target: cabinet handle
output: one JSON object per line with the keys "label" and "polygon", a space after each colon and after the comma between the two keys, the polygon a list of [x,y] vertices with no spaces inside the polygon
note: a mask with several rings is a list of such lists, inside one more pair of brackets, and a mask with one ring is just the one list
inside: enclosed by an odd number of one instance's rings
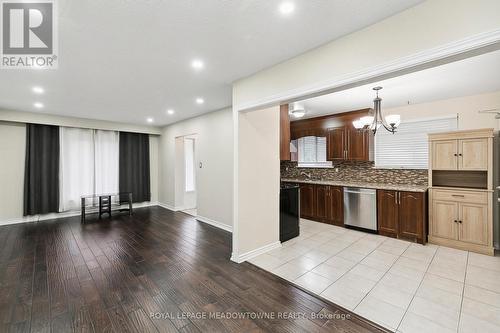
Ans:
{"label": "cabinet handle", "polygon": [[463,222],[460,220],[457,222],[461,224]]}
{"label": "cabinet handle", "polygon": [[454,195],[451,196],[454,197],[462,197],[463,199],[464,195],[458,195],[454,194]]}
{"label": "cabinet handle", "polygon": [[462,153],[458,154],[459,157],[460,155],[460,157],[464,155],[460,154]]}
{"label": "cabinet handle", "polygon": [[398,200],[397,193],[395,195],[395,204],[397,205],[398,204]]}
{"label": "cabinet handle", "polygon": [[456,153],[454,153],[455,158],[457,156],[459,155]]}
{"label": "cabinet handle", "polygon": [[454,220],[454,223],[458,223],[458,220]]}

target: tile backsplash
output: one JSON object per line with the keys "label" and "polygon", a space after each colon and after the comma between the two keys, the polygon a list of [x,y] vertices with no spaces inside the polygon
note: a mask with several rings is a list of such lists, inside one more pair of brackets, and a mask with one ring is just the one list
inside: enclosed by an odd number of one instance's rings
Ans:
{"label": "tile backsplash", "polygon": [[428,170],[414,169],[382,169],[374,168],[374,162],[347,161],[335,162],[335,168],[298,168],[297,162],[285,161],[281,161],[281,178],[305,179],[306,177],[300,173],[303,172],[309,174],[314,178],[323,180],[336,181],[356,182],[379,183],[387,184],[424,185],[428,185]]}

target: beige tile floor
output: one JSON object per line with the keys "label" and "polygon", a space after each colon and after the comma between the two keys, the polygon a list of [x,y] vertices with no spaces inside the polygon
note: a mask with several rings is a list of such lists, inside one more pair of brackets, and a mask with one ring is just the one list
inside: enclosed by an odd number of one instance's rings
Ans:
{"label": "beige tile floor", "polygon": [[377,323],[391,330],[404,333],[411,332],[500,332],[500,257],[493,257],[432,245],[421,245],[301,219],[301,236],[284,243],[282,247],[252,259],[252,263]]}

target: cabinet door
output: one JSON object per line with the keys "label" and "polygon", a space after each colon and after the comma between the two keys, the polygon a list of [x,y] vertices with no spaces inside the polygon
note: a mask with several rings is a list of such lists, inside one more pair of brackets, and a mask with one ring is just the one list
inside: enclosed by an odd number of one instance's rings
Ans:
{"label": "cabinet door", "polygon": [[484,245],[489,245],[488,232],[488,206],[479,204],[461,203],[459,206],[460,215],[459,236],[459,240],[466,242]]}
{"label": "cabinet door", "polygon": [[457,145],[457,140],[444,140],[440,141],[432,141],[432,169],[439,170],[457,170],[458,164],[457,162],[458,158]]}
{"label": "cabinet door", "polygon": [[304,184],[303,183],[300,187],[300,213],[301,217],[306,218],[313,218],[315,214],[314,213],[314,198],[315,196],[314,185]]}
{"label": "cabinet door", "polygon": [[354,129],[346,129],[347,143],[347,159],[350,160],[366,161],[369,160],[368,142],[368,138],[369,132],[367,131],[361,131]]}
{"label": "cabinet door", "polygon": [[389,236],[393,237],[397,237],[398,231],[398,214],[397,191],[379,190],[377,192],[377,211],[378,229],[380,234]]}
{"label": "cabinet door", "polygon": [[444,201],[434,200],[432,203],[432,216],[431,235],[433,236],[455,240],[458,239],[458,233],[457,229],[458,221],[458,203],[449,201]]}
{"label": "cabinet door", "polygon": [[480,138],[478,139],[466,139],[458,141],[459,149],[458,165],[460,170],[488,170],[488,138]]}
{"label": "cabinet door", "polygon": [[329,195],[328,190],[328,186],[322,185],[315,185],[315,212],[314,217],[319,220],[323,221],[327,219],[328,195]]}
{"label": "cabinet door", "polygon": [[332,160],[341,160],[345,159],[346,142],[345,131],[345,127],[339,127],[335,128],[331,128],[328,130],[327,141],[327,159],[331,161]]}
{"label": "cabinet door", "polygon": [[344,222],[343,211],[344,208],[343,203],[343,188],[336,186],[329,186],[328,214],[328,218],[329,223],[340,226],[344,226]]}
{"label": "cabinet door", "polygon": [[424,193],[404,192],[399,192],[399,215],[399,231],[398,236],[403,238],[420,239],[423,243],[424,237],[423,233],[425,220],[424,205]]}

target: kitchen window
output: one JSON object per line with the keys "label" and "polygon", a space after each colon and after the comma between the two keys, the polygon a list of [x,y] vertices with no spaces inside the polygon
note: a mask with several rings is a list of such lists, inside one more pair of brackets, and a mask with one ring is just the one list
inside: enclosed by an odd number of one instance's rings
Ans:
{"label": "kitchen window", "polygon": [[401,123],[396,133],[392,134],[386,131],[378,131],[375,137],[375,167],[382,168],[423,169],[428,169],[428,138],[427,134],[437,132],[443,132],[457,130],[458,124],[457,114],[438,118],[431,118],[412,120]]}
{"label": "kitchen window", "polygon": [[296,140],[298,160],[298,167],[332,167],[332,162],[326,160],[327,150],[326,137],[306,136]]}

